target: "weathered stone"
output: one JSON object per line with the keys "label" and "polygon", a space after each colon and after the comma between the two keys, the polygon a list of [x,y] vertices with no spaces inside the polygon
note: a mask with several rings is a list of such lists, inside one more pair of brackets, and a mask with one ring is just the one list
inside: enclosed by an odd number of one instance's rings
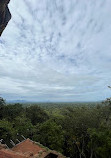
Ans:
{"label": "weathered stone", "polygon": [[7,25],[9,21],[11,18],[11,14],[8,8],[8,3],[11,1],[9,0],[0,0],[0,37],[3,31]]}

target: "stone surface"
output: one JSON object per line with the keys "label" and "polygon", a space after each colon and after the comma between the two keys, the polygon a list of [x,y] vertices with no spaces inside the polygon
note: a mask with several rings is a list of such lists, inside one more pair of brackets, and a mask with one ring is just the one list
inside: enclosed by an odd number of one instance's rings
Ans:
{"label": "stone surface", "polygon": [[9,4],[10,0],[0,0],[0,37],[1,35],[8,23],[11,18],[11,14],[8,7],[8,2]]}
{"label": "stone surface", "polygon": [[[0,158],[66,158],[66,157],[59,153],[55,151],[49,149],[45,147],[40,144],[29,139],[27,139],[23,141],[16,145],[14,145],[16,146],[10,149],[6,149],[2,146],[0,150]],[[40,145],[37,145],[38,144]]]}

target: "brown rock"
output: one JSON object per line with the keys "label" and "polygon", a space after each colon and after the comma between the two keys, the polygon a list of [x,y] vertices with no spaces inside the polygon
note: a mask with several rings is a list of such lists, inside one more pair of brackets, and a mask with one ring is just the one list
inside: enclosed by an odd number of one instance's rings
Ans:
{"label": "brown rock", "polygon": [[0,142],[0,151],[2,149],[6,149],[8,147],[4,144],[1,144]]}

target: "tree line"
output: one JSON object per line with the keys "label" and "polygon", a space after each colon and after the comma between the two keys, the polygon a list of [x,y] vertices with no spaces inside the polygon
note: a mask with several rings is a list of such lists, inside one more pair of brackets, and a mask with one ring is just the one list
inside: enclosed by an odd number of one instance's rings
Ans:
{"label": "tree line", "polygon": [[96,104],[97,105],[89,104],[83,104],[79,105],[79,103],[74,105],[70,105],[70,103],[65,105],[64,103],[55,107],[54,104],[47,104],[47,106],[35,104],[31,104],[31,106],[25,106],[22,104],[17,103],[15,104],[6,104],[3,98],[0,98],[0,139],[3,139],[3,143],[6,143],[10,147],[12,147],[11,140],[16,144],[23,139],[23,136],[31,139],[38,142],[51,149],[58,151],[62,153],[66,156],[72,158],[111,158],[111,98],[107,99],[105,102]]}

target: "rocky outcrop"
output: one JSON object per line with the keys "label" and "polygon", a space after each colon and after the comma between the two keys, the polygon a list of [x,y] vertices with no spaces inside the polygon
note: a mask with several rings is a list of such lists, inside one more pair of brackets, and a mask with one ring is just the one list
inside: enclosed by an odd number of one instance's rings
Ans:
{"label": "rocky outcrop", "polygon": [[9,0],[0,0],[0,37],[1,35],[8,23],[11,18],[11,14],[8,8],[8,3],[11,1]]}
{"label": "rocky outcrop", "polygon": [[66,158],[66,157],[59,153],[55,151],[49,149],[40,144],[29,139],[27,139],[23,141],[18,144],[16,144],[13,148],[9,149],[4,149],[6,148],[2,146],[0,150],[0,158]]}

